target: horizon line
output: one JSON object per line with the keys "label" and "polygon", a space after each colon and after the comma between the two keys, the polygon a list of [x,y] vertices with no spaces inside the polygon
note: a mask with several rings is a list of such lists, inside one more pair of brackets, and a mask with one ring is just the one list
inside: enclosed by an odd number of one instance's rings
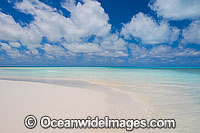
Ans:
{"label": "horizon line", "polygon": [[27,65],[18,66],[14,65],[13,66],[9,66],[5,65],[6,66],[2,65],[2,66],[0,64],[0,67],[109,67],[117,68],[121,67],[128,68],[200,68],[200,66],[52,66],[54,65],[50,66],[40,66],[32,65],[34,66],[29,65],[25,66]]}

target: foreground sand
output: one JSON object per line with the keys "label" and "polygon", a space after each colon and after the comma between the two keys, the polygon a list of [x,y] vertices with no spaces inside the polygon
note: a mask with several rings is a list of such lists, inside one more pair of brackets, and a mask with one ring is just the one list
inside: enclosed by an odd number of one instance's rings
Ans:
{"label": "foreground sand", "polygon": [[[0,80],[0,128],[0,132],[8,133],[43,132],[69,132],[64,129],[57,129],[55,130],[51,129],[43,130],[39,125],[33,130],[26,129],[23,122],[25,117],[30,114],[35,115],[39,120],[42,116],[47,115],[53,118],[59,119],[60,118],[64,119],[69,118],[85,118],[88,116],[99,116],[102,118],[107,115],[113,118],[140,118],[145,117],[145,111],[144,107],[137,102],[132,99],[130,99],[127,95],[118,93],[111,90],[107,91],[98,91],[91,88],[89,89],[74,87],[63,86],[41,83],[20,81]],[[82,130],[70,130],[70,132],[121,132],[125,132],[125,130],[122,131],[118,130]]]}

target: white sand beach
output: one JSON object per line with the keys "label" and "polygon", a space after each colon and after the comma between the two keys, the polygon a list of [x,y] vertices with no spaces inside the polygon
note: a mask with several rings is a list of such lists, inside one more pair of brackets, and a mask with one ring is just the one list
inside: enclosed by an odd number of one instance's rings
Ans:
{"label": "white sand beach", "polygon": [[[0,119],[1,117],[0,126],[0,132],[9,133],[18,132],[16,133],[37,132],[68,132],[64,129],[60,130],[61,129],[50,129],[46,130],[41,128],[39,125],[34,129],[31,130],[24,127],[24,119],[27,115],[31,114],[37,116],[35,117],[40,118],[46,114],[52,118],[58,119],[87,118],[87,116],[100,116],[102,119],[104,116],[108,116],[112,118],[140,118],[145,117],[145,108],[138,102],[133,99],[130,99],[127,95],[112,91],[113,90],[105,91],[99,91],[92,88],[88,89],[75,87],[62,86],[42,83],[21,81],[0,80]],[[125,130],[102,130],[100,129],[95,131],[96,132],[125,132]],[[93,132],[93,130],[87,130],[70,130],[70,132]]]}

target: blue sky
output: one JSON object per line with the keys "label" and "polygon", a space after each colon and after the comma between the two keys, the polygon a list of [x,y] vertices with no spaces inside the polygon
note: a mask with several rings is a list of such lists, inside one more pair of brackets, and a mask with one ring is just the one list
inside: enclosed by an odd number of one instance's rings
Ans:
{"label": "blue sky", "polygon": [[136,0],[72,0],[0,0],[0,65],[12,65],[17,66],[25,65],[32,66],[141,66],[145,67],[152,66],[200,66],[200,0]]}

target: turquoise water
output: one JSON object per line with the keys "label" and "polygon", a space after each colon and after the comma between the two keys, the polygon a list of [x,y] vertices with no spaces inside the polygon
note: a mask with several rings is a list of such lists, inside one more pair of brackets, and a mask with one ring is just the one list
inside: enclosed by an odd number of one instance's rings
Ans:
{"label": "turquoise water", "polygon": [[[105,85],[114,87],[123,91],[125,91],[131,94],[132,93],[144,94],[150,100],[144,101],[153,108],[151,116],[152,118],[156,117],[161,118],[175,118],[177,121],[177,130],[174,132],[195,133],[199,133],[200,129],[199,125],[200,117],[200,68],[141,68],[101,67],[0,67],[0,77],[8,77],[13,78],[17,77],[28,78],[39,78],[62,79],[71,79],[84,80]],[[142,99],[144,97],[137,97]]]}

